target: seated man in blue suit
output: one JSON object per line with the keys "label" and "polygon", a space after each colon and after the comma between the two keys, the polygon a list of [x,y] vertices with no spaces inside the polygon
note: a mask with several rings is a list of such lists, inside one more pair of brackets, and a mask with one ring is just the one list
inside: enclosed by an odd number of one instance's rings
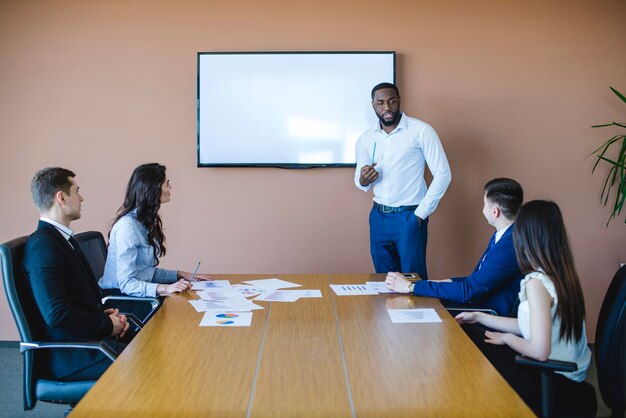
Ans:
{"label": "seated man in blue suit", "polygon": [[417,296],[422,296],[440,298],[445,306],[468,305],[478,308],[492,309],[500,315],[510,316],[515,305],[523,276],[519,270],[514,249],[512,234],[514,218],[523,202],[523,190],[520,184],[514,180],[506,178],[497,178],[488,182],[485,187],[483,214],[489,224],[493,226],[496,230],[490,241],[488,246],[473,272],[469,276],[440,280],[421,280],[411,283],[400,274],[395,272],[389,272],[385,280],[389,289],[402,293],[411,293]]}
{"label": "seated man in blue suit", "polygon": [[[82,341],[106,339],[109,346],[119,352],[127,345],[118,340],[125,336],[129,325],[125,317],[115,309],[103,310],[98,282],[77,243],[72,237],[71,222],[80,218],[82,197],[79,192],[74,173],[65,169],[56,167],[42,169],[32,178],[31,189],[34,203],[41,216],[37,230],[30,236],[26,245],[23,265],[31,286],[36,303],[45,323],[44,333],[50,341]],[[71,381],[97,379],[112,362],[97,350],[72,350],[54,349],[49,351],[51,376],[55,378]]]}

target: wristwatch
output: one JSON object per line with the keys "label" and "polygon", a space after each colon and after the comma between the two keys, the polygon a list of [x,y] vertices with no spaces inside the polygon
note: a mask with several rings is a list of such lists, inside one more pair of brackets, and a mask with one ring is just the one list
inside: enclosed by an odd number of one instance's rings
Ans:
{"label": "wristwatch", "polygon": [[414,291],[415,284],[414,283],[410,283],[408,289],[410,294],[411,292],[411,295]]}

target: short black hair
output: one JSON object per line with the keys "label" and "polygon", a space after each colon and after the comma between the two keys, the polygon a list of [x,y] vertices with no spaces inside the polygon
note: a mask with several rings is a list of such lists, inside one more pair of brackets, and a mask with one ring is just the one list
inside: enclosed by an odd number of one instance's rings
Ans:
{"label": "short black hair", "polygon": [[371,92],[371,98],[373,101],[375,93],[375,92],[382,89],[393,89],[396,93],[399,98],[400,94],[398,89],[396,85],[388,82],[382,82],[384,83],[380,83],[373,87],[372,91]]}
{"label": "short black hair", "polygon": [[36,173],[31,182],[31,191],[34,203],[38,211],[42,212],[51,208],[53,204],[56,193],[62,191],[67,194],[70,194],[70,189],[72,185],[70,178],[75,177],[75,173],[70,170],[58,167],[47,167]]}
{"label": "short black hair", "polygon": [[510,220],[513,220],[523,203],[523,190],[521,185],[515,180],[508,178],[496,178],[486,183],[484,187],[487,199],[496,204],[500,209],[505,217]]}

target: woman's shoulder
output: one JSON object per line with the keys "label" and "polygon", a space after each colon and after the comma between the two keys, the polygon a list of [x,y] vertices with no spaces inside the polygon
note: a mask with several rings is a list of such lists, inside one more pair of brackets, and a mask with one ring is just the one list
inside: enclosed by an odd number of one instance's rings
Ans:
{"label": "woman's shoulder", "polygon": [[528,282],[532,280],[536,280],[541,283],[551,296],[552,298],[556,298],[556,290],[553,282],[551,278],[543,271],[539,270],[528,273],[521,282],[520,285],[521,289],[520,294],[520,300],[525,299],[526,299],[526,286]]}
{"label": "woman's shoulder", "polygon": [[131,212],[121,217],[121,218],[116,221],[112,228],[111,233],[112,236],[118,233],[123,232],[129,233],[132,232],[142,233],[143,226],[140,221],[136,217],[136,213]]}

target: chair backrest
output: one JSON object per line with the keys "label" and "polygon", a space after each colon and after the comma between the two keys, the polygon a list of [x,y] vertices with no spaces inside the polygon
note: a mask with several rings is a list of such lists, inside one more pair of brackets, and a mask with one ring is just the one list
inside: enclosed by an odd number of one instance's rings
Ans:
{"label": "chair backrest", "polygon": [[603,400],[608,407],[614,410],[623,410],[626,406],[626,266],[622,266],[616,273],[606,293],[598,319],[595,341],[595,357],[598,376],[598,383]]}
{"label": "chair backrest", "polygon": [[0,245],[0,255],[2,263],[2,274],[4,287],[9,305],[17,326],[21,341],[24,342],[31,342],[40,340],[43,335],[44,325],[44,321],[34,299],[30,283],[27,278],[22,264],[26,243],[29,236],[23,236],[16,239],[12,240]]}
{"label": "chair backrest", "polygon": [[[26,243],[29,236],[23,236],[0,245],[0,260],[2,267],[3,282],[9,306],[13,315],[22,342],[35,342],[41,340],[44,332],[44,321],[34,299],[30,284],[22,265]],[[36,402],[35,391],[35,383],[38,375],[46,372],[45,359],[40,353],[36,354],[30,350],[23,353],[24,382],[24,409],[29,410],[33,408]]]}
{"label": "chair backrest", "polygon": [[88,261],[96,279],[103,277],[107,253],[107,249],[105,240],[102,234],[98,231],[88,231],[76,234],[72,237],[79,243],[81,249]]}

